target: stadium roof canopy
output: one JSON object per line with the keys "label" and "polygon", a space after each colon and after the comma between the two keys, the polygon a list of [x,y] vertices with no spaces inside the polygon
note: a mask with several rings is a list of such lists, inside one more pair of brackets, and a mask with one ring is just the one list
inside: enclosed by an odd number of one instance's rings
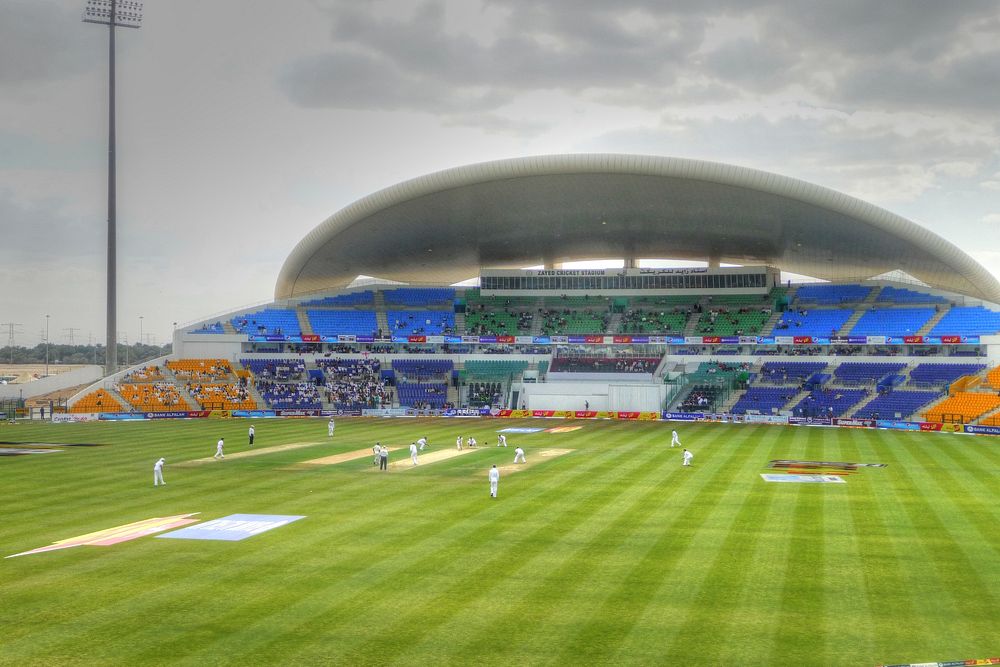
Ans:
{"label": "stadium roof canopy", "polygon": [[275,298],[288,298],[349,285],[359,274],[403,282],[450,284],[478,275],[480,268],[513,268],[586,259],[661,258],[775,266],[788,271],[827,280],[859,280],[899,269],[932,287],[1000,303],[1000,283],[977,262],[948,241],[902,217],[842,193],[791,178],[731,165],[678,158],[615,154],[572,154],[517,158],[458,167],[402,182],[354,202],[320,224],[302,239],[284,263],[275,288]]}

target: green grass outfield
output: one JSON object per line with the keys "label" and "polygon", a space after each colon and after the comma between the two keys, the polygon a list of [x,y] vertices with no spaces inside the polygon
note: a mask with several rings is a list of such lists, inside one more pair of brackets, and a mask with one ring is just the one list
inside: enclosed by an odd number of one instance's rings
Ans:
{"label": "green grass outfield", "polygon": [[[529,420],[341,420],[332,439],[326,439],[326,420],[257,420],[257,448],[314,440],[321,444],[239,460],[230,456],[246,447],[247,420],[0,426],[0,441],[107,444],[44,455],[0,457],[0,557],[143,519],[195,512],[205,520],[241,513],[306,515],[305,519],[240,542],[142,538],[109,547],[87,546],[0,560],[0,665],[474,664],[853,665],[979,658],[1000,654],[1000,439],[957,435],[794,427]],[[509,442],[525,446],[530,467],[501,479],[499,499],[489,499],[485,469],[513,461],[513,449],[488,448],[437,463],[379,474],[367,459],[297,470],[296,462],[369,447],[377,440],[400,446],[426,434],[434,450],[453,447],[458,433],[493,445],[497,429],[515,426],[551,427],[581,425],[574,433],[510,434]],[[885,469],[865,469],[842,484],[765,484],[765,463],[776,458],[888,463]],[[212,455],[219,435],[226,436],[229,459],[190,467],[178,463]],[[673,426],[696,456],[693,468],[681,468],[680,450],[668,447]],[[532,454],[546,447],[571,448],[569,454],[537,464]],[[165,455],[167,487],[152,488],[152,465]]]}

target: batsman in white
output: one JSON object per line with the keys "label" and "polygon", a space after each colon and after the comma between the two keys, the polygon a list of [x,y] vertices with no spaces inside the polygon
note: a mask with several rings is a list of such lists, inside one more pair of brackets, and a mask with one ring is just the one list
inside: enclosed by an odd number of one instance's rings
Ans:
{"label": "batsman in white", "polygon": [[165,459],[161,457],[154,465],[153,471],[154,473],[154,486],[165,485],[162,473],[162,468],[165,463]]}
{"label": "batsman in white", "polygon": [[507,447],[507,441],[506,437],[503,433],[499,433],[497,445],[498,447],[500,446]]}
{"label": "batsman in white", "polygon": [[456,442],[456,446],[458,450],[462,450],[463,448],[463,440],[462,436],[458,436]]}
{"label": "batsman in white", "polygon": [[498,482],[500,477],[499,470],[494,463],[489,472],[490,496],[496,499],[498,491]]}
{"label": "batsman in white", "polygon": [[220,438],[217,444],[217,450],[213,458],[218,459],[224,459],[224,438]]}

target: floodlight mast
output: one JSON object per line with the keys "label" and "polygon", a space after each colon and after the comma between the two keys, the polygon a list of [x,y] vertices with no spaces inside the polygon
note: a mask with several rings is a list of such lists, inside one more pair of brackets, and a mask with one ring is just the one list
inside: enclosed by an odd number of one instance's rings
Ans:
{"label": "floodlight mast", "polygon": [[83,16],[83,22],[109,25],[109,112],[108,165],[108,218],[107,255],[107,302],[106,375],[117,373],[116,304],[116,164],[115,153],[116,143],[115,120],[115,27],[139,28],[142,20],[142,3],[134,0],[87,0]]}

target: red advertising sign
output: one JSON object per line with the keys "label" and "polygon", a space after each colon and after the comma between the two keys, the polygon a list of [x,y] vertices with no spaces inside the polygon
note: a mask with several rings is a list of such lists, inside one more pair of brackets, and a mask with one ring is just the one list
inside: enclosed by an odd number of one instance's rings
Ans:
{"label": "red advertising sign", "polygon": [[812,344],[814,339],[810,336],[796,336],[792,338],[794,344]]}
{"label": "red advertising sign", "polygon": [[620,411],[615,413],[614,414],[616,419],[623,420],[637,420],[641,414],[638,412],[624,412]]}
{"label": "red advertising sign", "polygon": [[905,344],[919,344],[924,342],[924,336],[904,336],[903,340]]}
{"label": "red advertising sign", "polygon": [[941,338],[942,344],[962,344],[962,337],[957,335],[950,335],[946,336],[942,335]]}
{"label": "red advertising sign", "polygon": [[937,423],[921,422],[919,426],[921,431],[942,431],[942,423]]}
{"label": "red advertising sign", "polygon": [[594,418],[598,415],[596,411],[574,411],[574,417],[579,418]]}
{"label": "red advertising sign", "polygon": [[722,340],[721,337],[715,336],[707,336],[702,338],[703,343],[708,344],[721,344]]}
{"label": "red advertising sign", "polygon": [[604,342],[604,337],[599,335],[586,335],[585,338],[585,343],[592,344],[600,344]]}
{"label": "red advertising sign", "polygon": [[632,336],[613,336],[613,342],[617,344],[627,344],[632,342]]}
{"label": "red advertising sign", "polygon": [[531,410],[531,417],[553,417],[556,411],[548,410]]}
{"label": "red advertising sign", "polygon": [[427,343],[427,337],[422,335],[420,336],[412,335],[407,337],[408,343]]}
{"label": "red advertising sign", "polygon": [[310,343],[316,343],[321,342],[321,337],[316,334],[302,334],[301,337],[303,342]]}
{"label": "red advertising sign", "polygon": [[515,336],[511,335],[497,335],[497,343],[515,343],[516,341]]}

